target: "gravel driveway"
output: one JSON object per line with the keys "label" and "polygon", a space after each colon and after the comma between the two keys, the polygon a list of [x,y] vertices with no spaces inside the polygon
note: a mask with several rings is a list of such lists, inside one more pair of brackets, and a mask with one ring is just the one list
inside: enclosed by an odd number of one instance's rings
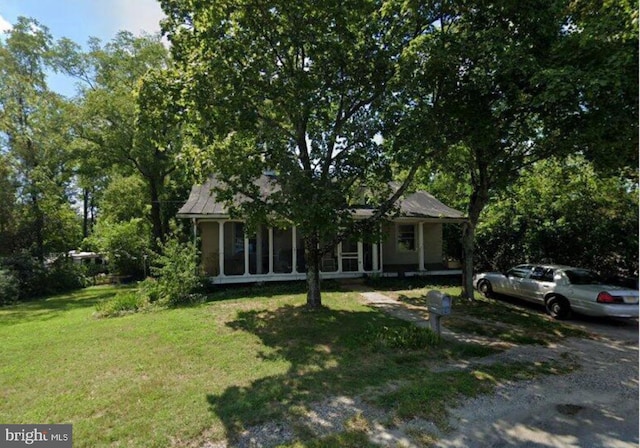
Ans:
{"label": "gravel driveway", "polygon": [[[222,441],[205,443],[201,448],[265,448],[293,442],[295,438],[294,426],[306,428],[308,432],[319,436],[344,431],[349,423],[362,417],[372,423],[367,431],[371,441],[382,447],[417,447],[413,433],[433,434],[435,441],[432,446],[447,448],[552,447],[624,448],[639,447],[638,376],[638,321],[613,321],[579,318],[571,322],[597,336],[591,339],[568,338],[552,346],[521,345],[477,361],[482,364],[512,360],[534,362],[570,357],[580,367],[570,374],[544,376],[531,380],[522,380],[500,384],[493,395],[485,395],[464,401],[451,410],[450,431],[442,434],[433,423],[420,420],[405,422],[388,427],[389,416],[370,406],[360,397],[330,397],[311,405],[305,416],[297,420],[270,422],[249,428],[232,444]],[[364,301],[402,319],[409,320],[420,326],[428,325],[424,313],[383,294],[367,291],[360,291]],[[466,338],[446,330],[446,319],[442,335],[449,338]],[[455,369],[468,366],[445,365],[440,370]]]}
{"label": "gravel driveway", "polygon": [[[601,336],[595,340],[579,339],[569,339],[558,345],[543,350],[559,353],[566,352],[573,354],[581,367],[569,375],[543,377],[534,381],[523,381],[498,387],[495,394],[466,401],[463,405],[453,410],[452,425],[457,429],[439,440],[438,446],[450,448],[455,447],[605,447],[609,448],[638,447],[639,440],[638,435],[638,320],[621,325],[614,322],[589,323],[579,319],[577,324]],[[526,356],[527,349],[533,354],[535,347],[528,347],[524,351]],[[510,351],[502,355],[509,356]]]}

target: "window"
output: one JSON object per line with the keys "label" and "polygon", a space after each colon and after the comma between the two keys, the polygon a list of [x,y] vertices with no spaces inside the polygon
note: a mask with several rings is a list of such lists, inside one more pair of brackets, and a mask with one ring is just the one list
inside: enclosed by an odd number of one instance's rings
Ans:
{"label": "window", "polygon": [[234,222],[234,254],[240,254],[244,253],[244,223]]}
{"label": "window", "polygon": [[581,285],[596,284],[601,284],[602,282],[598,275],[594,272],[582,269],[574,269],[565,271],[566,276],[567,276],[571,284]]}
{"label": "window", "polygon": [[513,268],[507,272],[507,276],[509,277],[518,278],[526,278],[529,274],[531,272],[532,266],[528,265],[521,265],[523,266],[518,266]]}
{"label": "window", "polygon": [[550,268],[540,267],[542,266],[536,266],[531,273],[530,278],[534,280],[545,282],[553,282],[554,270]]}
{"label": "window", "polygon": [[408,225],[397,225],[397,244],[398,250],[403,251],[416,251],[415,232],[415,225],[412,224]]}

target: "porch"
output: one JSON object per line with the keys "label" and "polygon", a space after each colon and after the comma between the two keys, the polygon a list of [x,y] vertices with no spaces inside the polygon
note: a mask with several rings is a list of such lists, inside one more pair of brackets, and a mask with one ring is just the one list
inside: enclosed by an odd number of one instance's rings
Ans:
{"label": "porch", "polygon": [[[222,219],[193,219],[194,235],[200,235],[202,249],[201,266],[206,276],[215,284],[302,280],[306,278],[306,263],[302,236],[296,227],[282,229],[260,226],[254,235],[247,234],[244,223],[240,220]],[[385,236],[380,242],[348,241],[338,244],[331,253],[324,255],[321,264],[321,279],[356,278],[371,275],[387,276],[446,275],[460,274],[459,270],[447,269],[442,259],[442,224],[425,220],[407,220],[400,222],[387,222],[382,225],[381,234]]]}

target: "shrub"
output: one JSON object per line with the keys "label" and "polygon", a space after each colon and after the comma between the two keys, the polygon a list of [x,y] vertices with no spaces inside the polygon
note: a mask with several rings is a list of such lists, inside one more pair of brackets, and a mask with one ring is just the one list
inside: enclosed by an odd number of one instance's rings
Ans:
{"label": "shrub", "polygon": [[74,263],[68,259],[64,258],[59,258],[52,263],[48,268],[46,274],[46,287],[44,288],[47,294],[63,292],[86,287],[89,283],[85,274],[85,269],[80,265]]}
{"label": "shrub", "polygon": [[18,288],[17,300],[22,300],[43,295],[47,292],[45,289],[48,283],[47,274],[47,270],[43,264],[25,252],[11,255],[11,256],[4,258],[0,261],[0,267],[8,271],[17,282]]}
{"label": "shrub", "polygon": [[152,274],[157,277],[156,283],[146,282],[144,288],[152,301],[157,300],[161,305],[174,306],[197,303],[203,301],[203,295],[193,293],[201,286],[196,248],[193,243],[180,243],[175,237],[167,241],[163,247],[163,254],[158,256],[155,260],[156,265],[151,268]]}
{"label": "shrub", "polygon": [[111,222],[107,220],[102,220],[95,226],[93,235],[86,240],[86,244],[107,256],[109,269],[111,273],[138,278],[143,278],[145,255],[149,253],[150,248],[148,224],[141,217],[125,222]]}
{"label": "shrub", "polygon": [[5,269],[0,269],[0,305],[4,305],[9,304],[16,302],[19,298],[19,285],[18,281],[11,272]]}
{"label": "shrub", "polygon": [[[88,283],[82,266],[72,263],[68,258],[60,257],[45,265],[25,252],[0,259],[0,269],[6,271],[5,277],[11,275],[12,279],[11,285],[17,286],[17,293],[11,292],[0,292],[2,296],[9,294],[13,296],[12,301],[26,300],[40,296],[68,291],[85,287]],[[7,282],[6,288],[11,288]],[[6,289],[1,285],[0,289]]]}
{"label": "shrub", "polygon": [[138,311],[144,308],[149,304],[145,297],[134,291],[125,292],[119,293],[111,299],[101,302],[96,305],[97,315],[99,317],[114,317]]}

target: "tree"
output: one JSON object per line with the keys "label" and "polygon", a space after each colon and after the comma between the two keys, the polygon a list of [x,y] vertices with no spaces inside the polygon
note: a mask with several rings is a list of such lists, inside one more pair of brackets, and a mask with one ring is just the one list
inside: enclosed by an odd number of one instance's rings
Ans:
{"label": "tree", "polygon": [[94,167],[103,167],[102,171],[111,169],[124,175],[135,173],[141,177],[147,186],[146,199],[154,241],[164,239],[167,227],[166,220],[175,207],[167,212],[163,211],[165,199],[164,193],[169,175],[175,171],[176,164],[175,157],[181,145],[179,124],[173,119],[172,108],[175,88],[166,69],[170,63],[169,54],[157,36],[134,37],[130,32],[119,32],[112,41],[103,46],[98,39],[89,40],[90,51],[85,53],[68,39],[59,42],[56,55],[65,72],[81,82],[81,112],[76,129],[79,136],[86,140],[85,151],[88,161],[98,162],[85,166],[85,172],[99,172]]}
{"label": "tree", "polygon": [[150,234],[147,222],[141,218],[134,218],[128,221],[114,222],[107,220],[100,220],[96,225],[93,233],[86,241],[88,247],[106,255],[108,260],[110,271],[122,275],[139,278],[144,275],[146,258],[151,251],[151,247],[148,235]]}
{"label": "tree", "polygon": [[542,161],[523,171],[517,181],[498,196],[483,212],[482,221],[478,227],[477,261],[483,269],[504,270],[516,264],[526,262],[546,262],[585,267],[598,271],[606,277],[616,275],[627,276],[638,275],[638,191],[621,177],[603,177],[584,156],[571,156],[567,158],[555,158]]}
{"label": "tree", "polygon": [[9,254],[13,252],[16,235],[16,199],[18,186],[13,167],[10,165],[8,156],[4,154],[0,153],[0,256]]}
{"label": "tree", "polygon": [[[59,251],[65,251],[80,239],[75,234],[78,229],[69,201],[69,187],[72,173],[69,168],[71,156],[69,149],[71,136],[68,132],[69,105],[63,98],[49,90],[46,83],[45,68],[53,63],[50,54],[52,39],[46,27],[31,19],[20,17],[5,39],[0,41],[0,133],[2,146],[0,152],[5,157],[5,167],[11,166],[13,173],[8,173],[16,183],[15,198],[16,235],[16,248],[26,248],[42,262],[47,253]],[[63,233],[67,238],[59,239]]]}
{"label": "tree", "polygon": [[[240,192],[253,200],[234,209],[250,223],[268,222],[274,225],[294,225],[303,234],[308,285],[307,306],[321,307],[319,271],[321,257],[343,239],[379,219],[389,212],[412,178],[419,157],[429,145],[428,136],[419,140],[420,150],[415,150],[414,130],[409,127],[408,113],[417,109],[410,104],[400,104],[404,84],[397,79],[412,70],[405,65],[405,53],[414,39],[433,33],[438,19],[427,6],[398,1],[351,0],[318,4],[311,2],[226,0],[213,3],[164,0],[160,3],[168,17],[162,26],[172,44],[172,52],[182,77],[185,116],[190,124],[190,150],[187,154],[204,175],[214,173],[226,185],[215,192],[227,201]],[[254,182],[266,169],[276,172],[278,189],[267,198],[261,197]],[[360,200],[363,191],[369,191],[368,204],[377,211],[368,222],[353,222],[351,209]],[[407,166],[408,176],[401,188],[394,192],[389,188],[394,160]],[[383,120],[385,114],[394,119]]]}
{"label": "tree", "polygon": [[[453,147],[440,160],[440,170],[453,172],[470,183],[467,204],[468,221],[463,227],[462,245],[464,262],[463,277],[464,295],[473,299],[472,283],[475,233],[482,211],[493,195],[501,191],[517,179],[522,168],[554,154],[563,154],[600,147],[594,154],[603,154],[601,141],[593,135],[609,135],[608,121],[596,125],[592,117],[605,115],[630,129],[630,122],[637,122],[637,92],[635,99],[628,96],[633,90],[623,78],[629,67],[633,67],[635,49],[626,42],[622,45],[614,45],[617,56],[624,59],[625,70],[620,70],[620,64],[607,68],[610,63],[596,48],[605,44],[602,26],[611,31],[612,40],[616,41],[621,34],[628,40],[630,33],[616,33],[613,20],[605,20],[606,26],[586,10],[595,7],[590,2],[531,1],[472,2],[452,2],[443,24],[441,66],[452,75],[443,79],[447,86],[442,89],[438,104],[444,138]],[[619,14],[625,21],[624,30],[633,29],[633,14]],[[577,125],[594,127],[591,132],[578,135],[574,130]],[[605,84],[615,100],[604,101],[607,97],[598,88]],[[577,46],[580,50],[578,58],[585,70],[574,67],[576,56],[572,52]],[[632,104],[636,104],[617,110],[609,104]],[[615,78],[614,83],[601,78],[605,73]],[[628,142],[631,134],[626,131],[620,140]],[[610,141],[611,147],[625,147],[614,143]],[[605,13],[609,6],[605,5],[600,10]],[[599,29],[592,33],[597,22]]]}
{"label": "tree", "polygon": [[568,67],[561,73],[563,85],[572,86],[571,94],[564,98],[568,109],[579,113],[555,115],[547,118],[559,131],[556,137],[558,144],[571,147],[574,151],[585,155],[603,175],[620,174],[638,183],[638,123],[639,119],[638,82],[638,3],[625,0],[610,1],[576,0],[567,4],[567,31],[556,54]]}
{"label": "tree", "polygon": [[118,174],[114,174],[109,183],[102,193],[100,200],[100,218],[114,223],[124,222],[147,215],[147,210],[148,206],[144,196],[146,187],[144,183],[139,176],[132,175],[124,177]]}
{"label": "tree", "polygon": [[180,152],[182,145],[182,127],[177,115],[177,103],[180,85],[176,83],[168,70],[148,70],[139,82],[136,98],[136,115],[134,139],[130,159],[144,179],[149,191],[151,218],[154,238],[164,243],[167,227],[165,218],[162,214],[162,200],[167,179],[177,168],[176,156]]}

